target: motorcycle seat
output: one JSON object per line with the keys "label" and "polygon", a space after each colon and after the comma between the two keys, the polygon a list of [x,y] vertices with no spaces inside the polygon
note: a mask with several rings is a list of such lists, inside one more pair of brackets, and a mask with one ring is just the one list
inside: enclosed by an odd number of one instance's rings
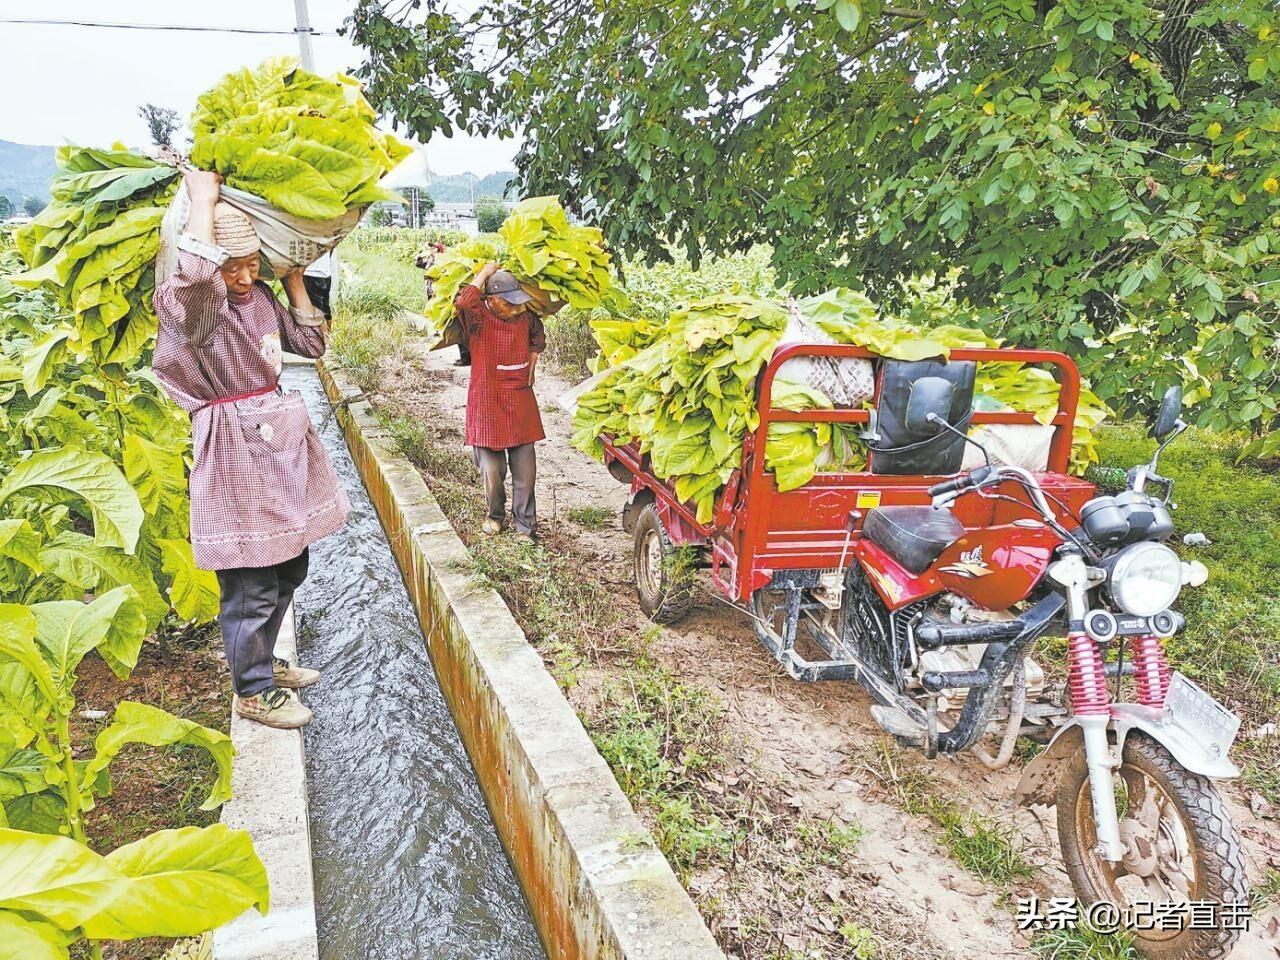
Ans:
{"label": "motorcycle seat", "polygon": [[964,527],[947,508],[908,505],[875,508],[869,511],[864,522],[863,531],[866,537],[886,551],[899,564],[913,574],[920,574],[936,560],[943,550],[965,534]]}

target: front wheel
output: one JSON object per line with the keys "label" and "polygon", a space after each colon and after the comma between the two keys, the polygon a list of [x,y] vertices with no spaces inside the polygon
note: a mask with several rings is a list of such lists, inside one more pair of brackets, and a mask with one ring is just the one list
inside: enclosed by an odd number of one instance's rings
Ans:
{"label": "front wheel", "polygon": [[[1223,927],[1219,916],[1211,928],[1200,929],[1189,924],[1186,910],[1170,910],[1169,906],[1207,900],[1215,904],[1242,903],[1248,900],[1247,880],[1240,847],[1218,793],[1208,779],[1188,772],[1156,741],[1135,731],[1126,738],[1122,764],[1115,781],[1121,838],[1125,845],[1124,860],[1111,864],[1099,855],[1087,765],[1082,748],[1066,766],[1057,797],[1057,814],[1063,862],[1082,907],[1104,900],[1144,920],[1129,928],[1136,949],[1154,960],[1215,960],[1228,954],[1240,931]],[[1142,929],[1153,914],[1168,921],[1153,929]]]}

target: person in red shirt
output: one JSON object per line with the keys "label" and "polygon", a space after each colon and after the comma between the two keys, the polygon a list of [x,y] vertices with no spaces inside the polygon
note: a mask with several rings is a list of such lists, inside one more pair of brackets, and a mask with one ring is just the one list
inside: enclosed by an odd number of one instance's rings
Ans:
{"label": "person in red shirt", "polygon": [[546,344],[542,320],[527,307],[533,298],[521,286],[515,276],[489,261],[480,268],[470,284],[463,287],[454,301],[469,343],[472,365],[466,412],[466,443],[472,447],[483,481],[488,513],[481,530],[488,535],[500,532],[505,518],[505,478],[509,470],[512,478],[512,514],[518,536],[531,540],[536,532],[536,462],[534,444],[545,437],[534,389],[537,361]]}

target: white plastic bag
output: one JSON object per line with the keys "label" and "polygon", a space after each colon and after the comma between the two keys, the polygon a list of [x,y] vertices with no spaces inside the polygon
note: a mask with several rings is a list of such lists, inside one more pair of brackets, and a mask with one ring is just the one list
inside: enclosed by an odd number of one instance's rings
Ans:
{"label": "white plastic bag", "polygon": [[[280,277],[297,268],[308,266],[333,249],[339,241],[356,227],[367,206],[352,207],[342,217],[323,221],[303,220],[277,208],[261,198],[225,185],[220,188],[220,198],[247,216],[262,242],[263,275],[267,277]],[[177,271],[178,263],[178,243],[189,217],[190,203],[184,182],[180,186],[161,224],[160,251],[156,260],[156,283],[161,283]]]}

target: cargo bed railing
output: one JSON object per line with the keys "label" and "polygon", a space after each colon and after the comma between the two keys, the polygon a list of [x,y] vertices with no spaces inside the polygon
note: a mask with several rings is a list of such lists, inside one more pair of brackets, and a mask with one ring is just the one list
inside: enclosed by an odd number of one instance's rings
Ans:
{"label": "cargo bed railing", "polygon": [[[1049,471],[1065,473],[1069,465],[1074,423],[1080,396],[1080,378],[1078,369],[1071,359],[1061,352],[1016,348],[1004,349],[977,348],[950,350],[949,360],[983,363],[1019,363],[1055,366],[1059,372],[1058,410],[1048,424],[1041,424],[1034,413],[1018,411],[974,411],[971,425],[996,424],[1024,424],[1049,425],[1055,428],[1048,464]],[[756,432],[755,449],[762,454],[769,424],[780,422],[833,423],[869,423],[870,410],[844,408],[828,410],[789,411],[772,407],[772,388],[779,370],[790,359],[806,356],[873,360],[884,359],[865,348],[850,345],[797,343],[787,345],[775,353],[759,379],[757,406],[760,419]],[[763,455],[754,458],[752,469],[752,487],[757,486],[764,471]],[[879,380],[878,376],[872,406],[879,401]]]}
{"label": "cargo bed railing", "polygon": [[[750,463],[746,464],[737,498],[738,504],[747,504],[749,516],[740,516],[736,532],[733,571],[735,593],[743,599],[767,577],[767,570],[757,570],[756,555],[768,538],[774,508],[773,497],[788,496],[779,493],[764,464],[769,425],[784,422],[844,424],[869,424],[870,409],[845,409],[789,411],[772,407],[773,384],[779,371],[789,359],[808,356],[872,360],[884,359],[866,348],[839,344],[789,344],[776,352],[759,378],[757,395],[758,427],[749,439]],[[1003,349],[951,349],[948,359],[981,363],[1017,363],[1054,366],[1058,371],[1059,394],[1057,411],[1048,424],[1041,424],[1034,413],[1015,411],[974,411],[970,424],[1034,424],[1054,427],[1047,467],[1050,472],[1066,474],[1070,459],[1072,433],[1080,395],[1080,379],[1077,367],[1069,357],[1059,352],[1019,348]],[[870,474],[859,471],[836,471],[827,475],[837,481]],[[896,487],[908,481],[907,477],[885,475],[881,479],[886,487]],[[871,408],[879,401],[880,378],[877,374]],[[915,482],[933,482],[930,478],[918,477]]]}

